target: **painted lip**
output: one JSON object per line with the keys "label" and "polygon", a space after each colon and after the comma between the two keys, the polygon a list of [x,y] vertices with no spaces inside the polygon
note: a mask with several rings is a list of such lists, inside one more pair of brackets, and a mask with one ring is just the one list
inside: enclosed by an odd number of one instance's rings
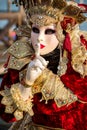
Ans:
{"label": "painted lip", "polygon": [[43,49],[45,46],[46,45],[40,44],[40,49]]}

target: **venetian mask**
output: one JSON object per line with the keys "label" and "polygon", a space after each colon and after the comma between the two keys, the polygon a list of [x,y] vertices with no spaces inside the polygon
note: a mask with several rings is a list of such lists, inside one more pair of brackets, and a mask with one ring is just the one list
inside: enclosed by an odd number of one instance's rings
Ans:
{"label": "venetian mask", "polygon": [[32,45],[35,51],[36,51],[37,46],[39,46],[40,50],[39,48],[40,54],[40,55],[44,55],[47,54],[52,51],[57,47],[59,42],[58,41],[56,35],[56,24],[51,24],[46,26],[42,26],[40,27],[34,24],[32,25],[31,38]]}

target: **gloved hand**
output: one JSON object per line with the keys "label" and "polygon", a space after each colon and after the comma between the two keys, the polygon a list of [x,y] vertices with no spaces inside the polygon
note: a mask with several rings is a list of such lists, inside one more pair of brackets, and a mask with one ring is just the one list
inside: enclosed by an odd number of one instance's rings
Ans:
{"label": "gloved hand", "polygon": [[31,100],[33,97],[31,87],[27,88],[25,87],[21,84],[19,84],[18,88],[19,88],[21,95],[22,99],[25,101],[30,98]]}
{"label": "gloved hand", "polygon": [[[39,51],[40,53],[40,48],[38,47],[40,47],[38,44],[35,50],[35,55],[36,55],[34,59],[28,64],[28,66],[26,74],[25,81],[27,85],[32,85],[36,79],[40,76],[42,72],[46,67],[48,63],[48,61],[46,61],[42,56],[41,58]],[[19,87],[21,94],[22,97],[24,101],[28,99],[28,98],[32,98],[32,92],[31,87],[26,88],[24,85],[21,84],[17,87]]]}
{"label": "gloved hand", "polygon": [[36,79],[40,76],[42,72],[46,67],[48,63],[48,61],[46,61],[42,56],[41,58],[39,51],[40,53],[40,45],[37,45],[37,47],[35,51],[37,51],[35,53],[36,57],[29,63],[26,75],[26,79],[25,79],[27,84],[32,85]]}

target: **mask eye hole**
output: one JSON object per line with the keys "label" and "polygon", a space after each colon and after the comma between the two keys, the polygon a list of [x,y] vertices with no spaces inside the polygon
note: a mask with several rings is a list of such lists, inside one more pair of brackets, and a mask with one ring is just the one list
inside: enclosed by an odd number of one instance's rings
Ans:
{"label": "mask eye hole", "polygon": [[32,27],[32,31],[35,33],[39,33],[40,32],[38,28],[36,27]]}
{"label": "mask eye hole", "polygon": [[52,29],[46,29],[45,31],[45,35],[46,34],[50,35],[55,33],[56,31]]}

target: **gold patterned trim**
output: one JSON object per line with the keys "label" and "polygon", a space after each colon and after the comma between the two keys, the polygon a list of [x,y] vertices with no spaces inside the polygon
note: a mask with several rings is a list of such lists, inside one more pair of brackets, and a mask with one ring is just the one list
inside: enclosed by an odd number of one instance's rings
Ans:
{"label": "gold patterned trim", "polygon": [[29,97],[25,102],[22,98],[22,96],[20,91],[18,87],[20,84],[21,83],[16,83],[18,84],[14,84],[11,86],[11,90],[10,91],[12,95],[12,97],[19,110],[27,112],[31,115],[33,115],[33,114],[32,105],[33,107],[32,100],[32,96],[30,97],[29,95]]}
{"label": "gold patterned trim", "polygon": [[16,70],[20,70],[27,64],[31,61],[30,57],[26,57],[24,58],[18,59],[11,55],[9,60],[7,68],[16,69]]}
{"label": "gold patterned trim", "polygon": [[[58,128],[54,128],[42,125],[39,125],[32,122],[31,122],[24,127],[30,129],[35,130],[64,130],[66,129]],[[26,128],[26,130],[27,130],[27,129]]]}
{"label": "gold patterned trim", "polygon": [[50,99],[54,99],[55,102],[58,107],[65,106],[63,105],[68,105],[78,100],[77,96],[72,93],[72,91],[71,91],[67,88],[65,87],[60,78],[61,77],[59,77],[51,72],[50,70],[46,69],[45,69],[41,75],[35,82],[32,87],[32,90],[33,94],[40,92],[42,93],[42,99],[39,101],[45,100],[46,102],[44,103],[47,103]]}
{"label": "gold patterned trim", "polygon": [[19,40],[17,41],[13,44],[12,45],[8,50],[8,53],[12,54],[10,56],[10,57],[7,68],[16,69],[16,70],[20,70],[27,64],[31,61],[31,57],[34,53],[34,51],[31,46],[30,43],[29,43],[25,41]]}
{"label": "gold patterned trim", "polygon": [[83,46],[79,46],[79,47],[72,50],[72,63],[71,61],[72,65],[72,66],[75,71],[80,73],[81,75],[81,76],[85,77],[87,74],[87,62],[86,64],[87,58],[87,51],[85,47]]}
{"label": "gold patterned trim", "polygon": [[12,114],[13,113],[15,118],[18,120],[22,119],[23,117],[23,112],[28,112],[32,117],[33,113],[32,106],[33,106],[32,101],[32,97],[29,97],[25,102],[22,98],[21,93],[19,89],[18,90],[19,83],[15,84],[14,83],[11,87],[11,89],[7,88],[4,89],[6,90],[0,91],[0,93],[3,97],[1,101],[1,103],[5,105],[6,107],[5,108],[5,112],[8,113]]}
{"label": "gold patterned trim", "polygon": [[24,58],[28,56],[32,56],[30,55],[34,54],[34,50],[32,48],[30,44],[32,44],[25,41],[19,40],[15,42],[13,42],[15,43],[11,45],[11,46],[8,50],[9,53],[13,56],[18,59]]}
{"label": "gold patterned trim", "polygon": [[9,88],[5,87],[5,89],[1,91],[0,92],[0,93],[3,97],[1,101],[1,103],[5,105],[6,107],[5,108],[5,112],[8,113],[13,113],[17,108],[16,103],[15,105],[11,95],[10,90]]}
{"label": "gold patterned trim", "polygon": [[81,23],[85,21],[86,19],[85,15],[83,14],[83,10],[81,7],[80,9],[77,3],[72,1],[73,2],[68,2],[64,0],[52,0],[46,1],[48,0],[44,1],[46,0],[42,1],[44,0],[33,1],[35,0],[26,1],[20,0],[20,3],[19,1],[15,1],[13,2],[17,4],[17,5],[21,4],[19,5],[23,5],[24,8],[27,16],[29,20],[30,17],[31,19],[31,16],[36,14],[40,15],[44,15],[49,16],[55,19],[59,20],[58,17],[59,19],[59,15],[60,13],[64,15],[65,16],[69,16],[75,18],[78,23]]}

